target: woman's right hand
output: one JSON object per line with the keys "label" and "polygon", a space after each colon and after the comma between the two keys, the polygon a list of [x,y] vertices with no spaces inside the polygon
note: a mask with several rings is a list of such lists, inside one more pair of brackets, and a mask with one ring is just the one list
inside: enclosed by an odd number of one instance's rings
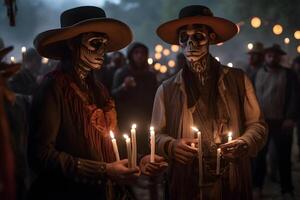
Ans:
{"label": "woman's right hand", "polygon": [[108,176],[109,177],[117,181],[124,181],[136,179],[140,174],[140,170],[138,167],[134,168],[128,168],[128,159],[125,159],[111,163],[107,163],[106,168],[106,172]]}

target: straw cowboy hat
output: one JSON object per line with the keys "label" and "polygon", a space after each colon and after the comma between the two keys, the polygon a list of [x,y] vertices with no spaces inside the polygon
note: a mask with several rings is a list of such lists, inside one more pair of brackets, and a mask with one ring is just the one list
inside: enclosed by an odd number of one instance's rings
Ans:
{"label": "straw cowboy hat", "polygon": [[201,24],[209,26],[216,34],[216,38],[209,43],[212,44],[217,44],[228,40],[234,36],[238,32],[238,28],[236,24],[226,19],[218,17],[214,17],[212,12],[208,7],[200,5],[192,5],[183,8],[180,11],[178,19],[172,20],[162,24],[158,27],[156,32],[161,39],[167,43],[172,44],[179,44],[178,39],[178,29],[184,26],[194,24]]}
{"label": "straw cowboy hat", "polygon": [[96,32],[108,34],[109,40],[107,47],[107,52],[115,51],[123,48],[127,46],[132,40],[132,33],[129,27],[124,23],[118,20],[110,18],[107,18],[104,10],[98,7],[90,6],[83,6],[70,9],[63,12],[60,17],[61,28],[54,29],[43,32],[38,35],[37,36],[34,41],[34,45],[41,56],[53,59],[61,59],[65,53],[63,52],[68,51],[67,40],[75,37],[83,33]]}

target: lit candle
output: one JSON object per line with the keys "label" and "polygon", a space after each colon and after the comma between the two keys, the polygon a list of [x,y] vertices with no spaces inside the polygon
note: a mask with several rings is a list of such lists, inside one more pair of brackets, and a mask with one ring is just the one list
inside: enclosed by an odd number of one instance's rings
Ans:
{"label": "lit candle", "polygon": [[137,125],[136,124],[132,124],[131,131],[132,148],[132,167],[135,168],[137,164],[137,150],[136,135],[136,129]]}
{"label": "lit candle", "polygon": [[228,142],[232,141],[232,132],[230,132],[232,131],[228,132]]}
{"label": "lit candle", "polygon": [[220,162],[221,154],[221,150],[219,147],[217,150],[217,159],[216,174],[219,175],[220,173]]}
{"label": "lit candle", "polygon": [[150,128],[150,143],[151,149],[150,158],[150,162],[153,163],[155,162],[155,133],[154,128],[152,125]]}
{"label": "lit candle", "polygon": [[132,161],[131,157],[132,159],[131,145],[131,141],[128,135],[126,134],[123,135],[123,136],[125,140],[127,149],[128,164],[128,168],[132,168]]}
{"label": "lit candle", "polygon": [[110,132],[110,136],[112,140],[113,148],[116,159],[116,161],[120,161],[120,158],[118,148],[115,137],[114,138],[114,134],[111,130]]}
{"label": "lit candle", "polygon": [[203,163],[202,158],[202,136],[201,131],[199,131],[196,127],[192,127],[193,130],[196,131],[197,135],[198,143],[198,153],[199,169],[199,185],[202,186],[203,174],[203,165],[202,161]]}

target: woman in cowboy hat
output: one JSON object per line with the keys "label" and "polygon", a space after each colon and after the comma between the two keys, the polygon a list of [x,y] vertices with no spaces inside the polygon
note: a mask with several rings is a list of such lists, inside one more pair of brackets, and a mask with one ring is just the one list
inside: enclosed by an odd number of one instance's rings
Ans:
{"label": "woman in cowboy hat", "polygon": [[139,168],[128,169],[128,160],[116,161],[109,135],[109,130],[116,131],[116,116],[114,104],[104,87],[99,83],[95,81],[92,75],[93,71],[102,68],[104,53],[122,49],[132,41],[132,34],[130,29],[127,25],[120,21],[106,17],[105,12],[99,7],[84,6],[64,11],[61,16],[61,28],[46,31],[38,35],[33,42],[40,55],[47,58],[60,60],[60,64],[54,72],[48,74],[35,94],[33,100],[28,149],[30,166],[37,174],[37,178],[33,183],[29,199],[116,199],[121,196],[120,192],[112,192],[116,186],[115,182],[127,180],[135,177]]}
{"label": "woman in cowboy hat", "polygon": [[[250,156],[254,156],[264,144],[267,135],[266,128],[251,82],[241,70],[226,67],[222,65],[209,54],[209,45],[227,41],[237,33],[238,29],[234,23],[228,20],[214,16],[208,7],[193,4],[182,9],[179,14],[179,18],[160,25],[157,30],[158,36],[164,41],[170,44],[180,45],[188,63],[177,74],[166,81],[160,86],[156,94],[152,118],[152,124],[158,131],[156,142],[158,153],[169,160],[169,172],[168,176],[169,196],[171,200],[192,199],[251,199]],[[199,156],[196,148],[192,147],[191,143],[198,145],[191,126],[196,126],[201,132],[201,147],[202,154]],[[217,171],[217,148],[221,149],[222,157]],[[231,142],[228,142],[228,131],[233,133]]]}

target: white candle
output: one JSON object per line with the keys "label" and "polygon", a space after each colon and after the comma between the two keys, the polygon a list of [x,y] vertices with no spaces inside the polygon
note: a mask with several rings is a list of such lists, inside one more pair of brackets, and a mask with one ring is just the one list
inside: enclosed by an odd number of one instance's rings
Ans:
{"label": "white candle", "polygon": [[150,129],[150,145],[151,149],[150,158],[150,162],[153,163],[155,162],[155,134],[154,127],[151,126]]}
{"label": "white candle", "polygon": [[14,56],[11,56],[10,61],[11,59],[11,63],[16,63],[16,60]]}
{"label": "white candle", "polygon": [[21,47],[22,58],[24,61],[24,57],[27,50],[25,46],[23,46],[24,47]]}
{"label": "white candle", "polygon": [[202,136],[201,131],[199,131],[196,127],[192,127],[193,130],[196,131],[197,135],[198,145],[198,154],[199,170],[199,185],[202,186],[203,174],[203,166],[202,153],[203,155],[202,150]]}
{"label": "white candle", "polygon": [[232,131],[228,132],[228,142],[232,141],[232,132],[230,132]]}
{"label": "white candle", "polygon": [[116,159],[116,161],[120,161],[120,158],[118,148],[115,137],[114,138],[114,134],[111,130],[110,132],[110,136],[112,140],[112,143],[114,152]]}
{"label": "white candle", "polygon": [[216,174],[219,175],[220,173],[220,164],[221,154],[221,150],[219,147],[217,150],[217,159]]}
{"label": "white candle", "polygon": [[132,164],[134,169],[137,165],[137,150],[136,135],[136,129],[137,125],[136,124],[132,124],[131,131],[132,148]]}
{"label": "white candle", "polygon": [[123,135],[123,136],[125,140],[127,149],[128,164],[128,168],[132,168],[132,158],[131,145],[131,141],[128,135],[126,134]]}

